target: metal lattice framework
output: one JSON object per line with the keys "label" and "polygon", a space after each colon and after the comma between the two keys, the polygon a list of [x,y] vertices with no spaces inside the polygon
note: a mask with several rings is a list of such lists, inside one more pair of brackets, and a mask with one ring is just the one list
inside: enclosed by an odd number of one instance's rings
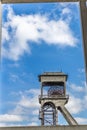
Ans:
{"label": "metal lattice framework", "polygon": [[64,86],[52,86],[54,87],[50,87],[48,91],[48,96],[63,96],[64,94]]}
{"label": "metal lattice framework", "polygon": [[[55,105],[51,103],[51,102],[47,102],[49,103],[44,104],[42,108],[42,116],[43,114],[42,118],[43,117],[42,121],[42,125],[43,125],[47,126],[45,125],[49,126],[47,125],[52,125],[53,126],[54,125],[55,127],[57,120],[56,114],[57,116],[56,112],[57,113],[55,106],[53,106]],[[43,119],[44,119],[44,120],[43,121]]]}

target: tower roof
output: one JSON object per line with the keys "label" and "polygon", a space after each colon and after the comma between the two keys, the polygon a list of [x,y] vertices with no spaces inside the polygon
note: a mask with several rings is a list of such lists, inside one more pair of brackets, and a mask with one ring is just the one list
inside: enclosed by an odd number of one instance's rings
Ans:
{"label": "tower roof", "polygon": [[50,76],[48,77],[53,76],[60,76],[64,77],[62,76],[66,77],[66,81],[67,81],[68,75],[62,72],[44,72],[44,73],[38,76],[39,77],[39,81],[41,81],[41,77],[44,77],[42,76],[46,77]]}

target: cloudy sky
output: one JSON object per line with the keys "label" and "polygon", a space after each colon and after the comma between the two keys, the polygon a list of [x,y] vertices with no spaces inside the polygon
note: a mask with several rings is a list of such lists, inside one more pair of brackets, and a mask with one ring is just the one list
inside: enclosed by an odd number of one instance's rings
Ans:
{"label": "cloudy sky", "polygon": [[[38,96],[40,93],[40,84],[38,80],[38,75],[44,72],[49,71],[49,72],[62,71],[69,75],[67,83],[67,92],[70,96],[69,102],[66,106],[70,112],[77,121],[78,123],[83,124],[87,124],[87,87],[85,83],[84,59],[83,52],[82,39],[81,28],[80,13],[78,3],[39,3],[37,4],[11,4],[3,5],[2,8],[3,17],[2,20],[2,36],[1,59],[1,72],[0,79],[1,94],[0,92],[1,97],[0,104],[0,126],[12,126],[14,125],[19,126],[24,125],[28,126],[33,125],[40,125],[40,122],[38,118],[39,110],[40,106],[38,102]],[[60,113],[59,124],[67,124],[63,118]]]}

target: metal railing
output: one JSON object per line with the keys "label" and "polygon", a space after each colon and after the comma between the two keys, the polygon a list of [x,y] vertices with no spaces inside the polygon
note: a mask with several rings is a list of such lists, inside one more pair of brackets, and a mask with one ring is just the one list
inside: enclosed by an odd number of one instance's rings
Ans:
{"label": "metal railing", "polygon": [[48,99],[52,98],[56,98],[59,99],[57,98],[62,99],[64,98],[69,99],[69,95],[39,95],[39,99],[50,98]]}

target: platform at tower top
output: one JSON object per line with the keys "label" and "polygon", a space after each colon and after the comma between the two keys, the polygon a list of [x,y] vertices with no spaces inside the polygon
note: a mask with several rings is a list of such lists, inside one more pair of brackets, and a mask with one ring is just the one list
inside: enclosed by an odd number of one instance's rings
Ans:
{"label": "platform at tower top", "polygon": [[26,127],[28,126],[22,127],[24,126],[18,127],[0,127],[0,130],[87,130],[87,125],[78,125],[74,126],[54,126],[56,127],[52,126],[32,126]]}

